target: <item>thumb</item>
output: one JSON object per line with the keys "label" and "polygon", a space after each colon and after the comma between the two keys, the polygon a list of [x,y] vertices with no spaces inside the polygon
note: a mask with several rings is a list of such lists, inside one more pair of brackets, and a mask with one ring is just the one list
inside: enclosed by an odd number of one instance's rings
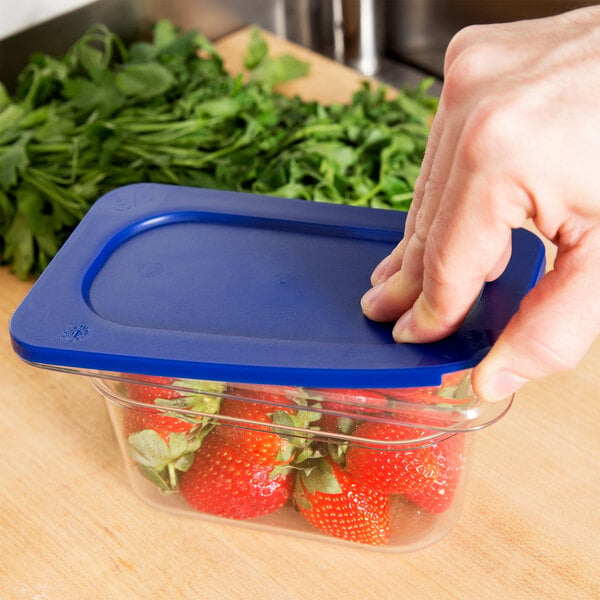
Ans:
{"label": "thumb", "polygon": [[485,400],[496,401],[510,396],[528,381],[557,372],[574,368],[581,360],[600,332],[600,232],[596,232],[583,243],[566,251],[559,250],[553,271],[548,272],[523,300],[518,311],[513,317],[489,353],[473,372],[473,384],[475,393]]}

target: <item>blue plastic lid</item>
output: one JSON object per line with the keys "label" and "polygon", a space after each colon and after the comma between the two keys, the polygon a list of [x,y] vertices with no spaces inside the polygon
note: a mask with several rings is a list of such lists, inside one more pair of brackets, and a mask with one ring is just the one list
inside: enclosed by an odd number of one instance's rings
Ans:
{"label": "blue plastic lid", "polygon": [[328,387],[404,387],[438,385],[443,373],[473,367],[483,358],[544,269],[544,247],[539,239],[525,229],[513,232],[513,256],[503,276],[487,285],[459,331],[440,342],[422,345],[394,343],[391,324],[374,323],[363,316],[359,299],[368,288],[371,270],[402,239],[405,215],[401,212],[325,204],[231,192],[151,184],[138,184],[117,189],[98,199],[12,316],[11,333],[14,350],[26,361],[46,366],[83,370],[136,373],[226,381]]}

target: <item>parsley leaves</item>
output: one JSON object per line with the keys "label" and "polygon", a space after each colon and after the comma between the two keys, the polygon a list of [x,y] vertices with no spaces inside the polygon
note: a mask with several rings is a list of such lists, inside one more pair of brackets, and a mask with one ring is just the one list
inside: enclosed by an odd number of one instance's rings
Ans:
{"label": "parsley leaves", "polygon": [[288,55],[270,57],[267,44],[257,29],[252,30],[244,63],[250,74],[245,78],[225,72],[222,58],[209,40],[195,31],[179,31],[168,20],[156,23],[152,41],[127,45],[104,26],[95,26],[60,59],[36,53],[21,75],[13,98],[0,83],[0,258],[22,280],[42,271],[95,200],[117,186],[144,181],[236,190],[310,200],[399,209],[408,208],[437,100],[427,94],[428,82],[389,98],[383,88],[374,89],[366,82],[347,104],[325,105],[282,95],[273,89],[281,82],[307,74],[308,65]]}

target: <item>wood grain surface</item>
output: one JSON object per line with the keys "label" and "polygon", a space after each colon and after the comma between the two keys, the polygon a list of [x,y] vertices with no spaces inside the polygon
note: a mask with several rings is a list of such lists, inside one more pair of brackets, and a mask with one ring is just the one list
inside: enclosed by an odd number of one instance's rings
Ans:
{"label": "wood grain surface", "polygon": [[[518,396],[514,406],[502,421],[478,433],[468,497],[460,522],[447,537],[430,548],[411,554],[383,554],[166,515],[144,504],[130,490],[105,407],[87,379],[29,367],[12,353],[8,332],[9,318],[30,287],[0,268],[0,361],[0,600],[140,599],[255,599],[272,600],[387,599],[418,600],[473,599],[600,599],[600,339],[576,370],[529,384]],[[270,37],[273,53],[290,50],[312,60],[312,75],[288,85],[284,91],[327,102],[346,100],[361,81],[356,72]],[[241,31],[218,44],[230,68],[238,70],[247,35]]]}

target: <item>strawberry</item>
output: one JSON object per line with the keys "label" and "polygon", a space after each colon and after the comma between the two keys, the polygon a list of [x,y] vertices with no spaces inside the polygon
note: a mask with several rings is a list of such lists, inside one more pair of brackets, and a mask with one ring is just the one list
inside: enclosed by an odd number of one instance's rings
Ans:
{"label": "strawberry", "polygon": [[[474,397],[470,385],[469,370],[443,374],[441,386],[387,389],[378,390],[387,395],[389,400],[389,414],[390,418],[399,422],[421,424],[425,426],[439,428],[447,428],[452,426],[456,419],[456,413],[453,418],[454,409],[464,410],[477,401]],[[412,408],[408,404],[427,405],[431,406],[433,410]]]}
{"label": "strawberry", "polygon": [[349,413],[353,415],[368,414],[375,414],[385,410],[387,403],[386,395],[378,390],[364,389],[340,389],[329,388],[325,389],[310,390],[312,392],[319,395],[322,400],[322,408],[332,411],[343,413]]}
{"label": "strawberry", "polygon": [[457,371],[446,373],[442,375],[442,388],[456,388],[462,384],[470,370],[469,368],[465,370]]}
{"label": "strawberry", "polygon": [[[274,466],[289,463],[300,450],[308,449],[309,439],[296,436],[281,429],[277,429],[276,425],[284,425],[305,430],[320,415],[302,408],[307,406],[307,397],[300,388],[285,386],[269,386],[251,385],[239,386],[231,385],[222,401],[220,412],[221,416],[242,420],[244,424],[226,426],[226,420],[219,427],[221,435],[227,438],[229,443],[238,445],[246,455],[251,455],[257,461]],[[256,423],[265,423],[264,427]]]}
{"label": "strawberry", "polygon": [[434,386],[428,387],[398,388],[386,388],[379,390],[382,394],[383,393],[393,401],[396,400],[420,404],[435,404],[438,398],[437,395],[439,388]]}
{"label": "strawberry", "polygon": [[[205,416],[169,411],[169,408],[183,408],[213,414],[219,409],[219,394],[225,386],[221,383],[189,380],[177,380],[173,378],[135,375],[127,375],[128,380],[125,384],[130,399],[153,406],[143,408],[131,405],[125,414],[123,425],[124,432],[128,439],[130,454],[142,474],[157,485],[164,492],[177,491],[178,474],[189,468],[195,452],[210,429],[209,419]],[[187,389],[170,389],[162,386],[172,386]]]}
{"label": "strawberry", "polygon": [[[179,380],[169,377],[148,376],[142,375],[128,375],[128,380],[125,384],[129,398],[136,401],[159,406],[162,410],[140,408],[132,405],[126,414],[124,426],[127,434],[149,429],[154,430],[167,442],[171,433],[186,433],[202,422],[202,418],[177,412],[164,410],[170,408],[183,408],[205,413],[213,414],[218,411],[220,399],[218,395],[224,388],[224,384],[215,382],[188,380]],[[171,388],[159,386],[173,386]]]}
{"label": "strawberry", "polygon": [[154,430],[164,441],[168,442],[171,433],[187,433],[197,426],[201,423],[201,419],[197,419],[184,418],[181,414],[170,412],[163,408],[159,409],[147,408],[149,409],[134,408],[130,408],[125,416],[124,423],[125,434],[128,435],[145,430]]}
{"label": "strawberry", "polygon": [[464,434],[458,433],[435,444],[430,448],[440,467],[440,473],[436,480],[420,489],[408,491],[403,495],[427,512],[437,514],[446,511],[452,504],[456,491],[461,480],[464,467]]}
{"label": "strawberry", "polygon": [[358,419],[362,416],[379,414],[386,408],[388,400],[384,394],[376,390],[364,389],[340,389],[329,388],[312,390],[311,393],[321,398],[321,405],[324,411],[318,424],[321,431],[350,434],[356,425]]}
{"label": "strawberry", "polygon": [[[464,466],[464,434],[450,434],[437,442],[421,442],[419,446],[403,448],[393,444],[377,446],[351,446],[346,453],[346,469],[358,481],[384,493],[401,494],[428,512],[439,513],[450,507],[460,480]],[[414,439],[434,433],[428,430],[392,424],[365,423],[356,428],[355,435],[371,439],[390,440],[407,440]]]}
{"label": "strawberry", "polygon": [[224,435],[224,428],[217,428],[207,437],[189,469],[182,474],[178,491],[192,508],[205,513],[233,519],[247,519],[271,513],[284,505],[291,496],[292,486],[292,474],[272,474],[273,466],[258,459]]}
{"label": "strawberry", "polygon": [[265,404],[268,408],[282,404],[286,406],[294,403],[292,398],[303,395],[302,389],[292,386],[263,385],[257,384],[234,384],[229,384],[228,391],[228,396],[232,396],[236,399],[256,400],[256,404]]}
{"label": "strawberry", "polygon": [[318,423],[318,428],[320,431],[347,435],[352,433],[357,424],[356,420],[350,417],[333,414],[323,413]]}
{"label": "strawberry", "polygon": [[[170,389],[165,386],[172,386],[176,382],[175,378],[170,377],[130,374],[132,375],[126,375],[127,379],[125,383],[126,388],[129,398],[140,402],[149,403],[154,403],[155,399],[159,398],[168,399],[178,398],[184,395],[180,390]],[[184,386],[186,382],[181,382]]]}
{"label": "strawberry", "polygon": [[[289,441],[273,432],[273,416],[277,410],[290,415],[295,414],[294,408],[295,404],[286,394],[294,388],[281,388],[269,389],[270,386],[255,386],[242,388],[229,388],[227,397],[223,398],[220,413],[223,416],[241,419],[245,422],[252,421],[266,424],[262,426],[258,425],[245,426],[219,427],[219,432],[231,442],[243,446],[246,454],[251,454],[258,460],[262,462],[275,462],[280,464],[288,460],[275,460],[280,452],[287,457]],[[277,406],[282,403],[286,406]]]}
{"label": "strawberry", "polygon": [[[346,455],[346,468],[355,480],[383,493],[396,494],[406,494],[432,484],[440,477],[442,469],[434,449],[425,442],[415,446],[396,444],[370,444],[364,441],[364,445],[350,445]],[[428,430],[396,424],[364,421],[356,429],[353,437],[394,442],[407,441],[427,436],[434,433]]]}
{"label": "strawberry", "polygon": [[470,395],[469,379],[467,377],[468,370],[447,373],[442,376],[442,381],[441,386],[415,387],[407,388],[389,388],[377,390],[393,399],[421,404],[462,404],[471,400]]}
{"label": "strawberry", "polygon": [[304,429],[319,416],[308,409],[307,396],[300,388],[284,386],[240,385],[232,384],[221,402],[220,414],[223,418],[207,438],[190,469],[183,475],[180,484],[180,493],[193,508],[206,513],[237,519],[245,519],[270,513],[285,504],[290,497],[293,480],[289,463],[295,458],[302,461],[314,456],[310,444],[310,436],[299,437],[277,427],[282,425]]}
{"label": "strawberry", "polygon": [[294,497],[297,508],[310,523],[324,533],[345,540],[368,545],[383,545],[391,538],[391,525],[389,513],[389,501],[387,496],[357,482],[339,465],[330,459],[321,459],[312,470],[299,472],[296,478]]}

